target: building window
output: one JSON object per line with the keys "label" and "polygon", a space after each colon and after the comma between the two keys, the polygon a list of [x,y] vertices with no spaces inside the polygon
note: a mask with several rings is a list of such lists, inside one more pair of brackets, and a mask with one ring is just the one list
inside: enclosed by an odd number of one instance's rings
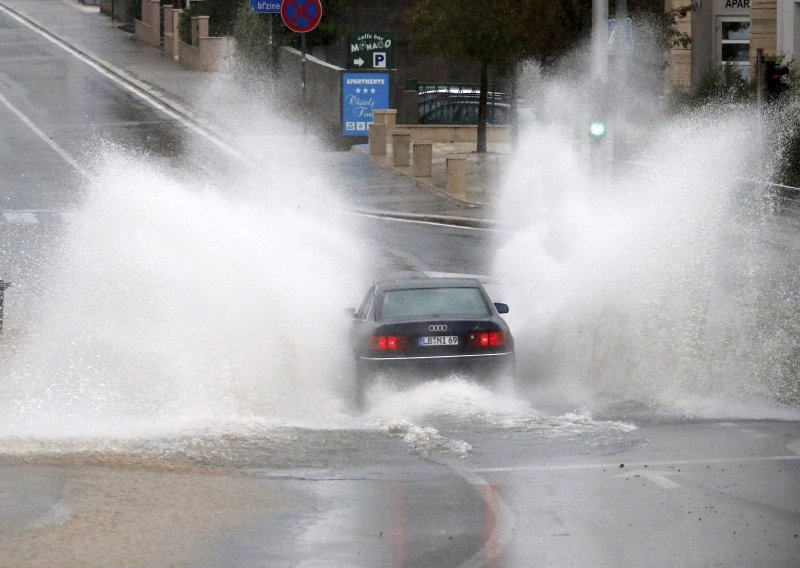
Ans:
{"label": "building window", "polygon": [[724,65],[730,65],[746,79],[749,79],[750,55],[750,41],[751,37],[750,22],[748,18],[725,18],[720,21],[721,26],[720,31],[720,63]]}

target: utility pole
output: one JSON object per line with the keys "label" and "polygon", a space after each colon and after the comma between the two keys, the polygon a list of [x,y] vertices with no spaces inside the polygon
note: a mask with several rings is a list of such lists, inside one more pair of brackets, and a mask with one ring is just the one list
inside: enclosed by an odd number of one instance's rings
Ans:
{"label": "utility pole", "polygon": [[625,155],[627,116],[624,111],[625,105],[620,105],[618,101],[623,101],[628,95],[628,85],[627,78],[629,70],[630,59],[626,42],[628,13],[626,0],[616,0],[616,9],[615,20],[617,40],[614,47],[614,98],[617,103],[613,108],[612,139],[612,157],[614,173],[618,173],[622,167],[622,163]]}
{"label": "utility pole", "polygon": [[603,178],[607,172],[607,148],[606,111],[608,80],[608,57],[609,53],[608,38],[608,0],[593,0],[592,9],[592,33],[591,82],[588,91],[590,99],[587,106],[589,113],[589,154],[592,170]]}
{"label": "utility pole", "polygon": [[592,75],[594,80],[602,83],[606,83],[608,78],[608,0],[593,0],[592,14],[593,18],[592,29]]}

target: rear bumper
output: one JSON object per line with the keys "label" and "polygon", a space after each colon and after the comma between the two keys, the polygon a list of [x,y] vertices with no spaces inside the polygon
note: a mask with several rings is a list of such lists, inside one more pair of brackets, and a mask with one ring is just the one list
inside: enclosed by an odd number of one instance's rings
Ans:
{"label": "rear bumper", "polygon": [[453,375],[475,380],[494,380],[503,375],[514,374],[514,352],[509,352],[468,355],[440,355],[409,357],[375,357],[361,356],[357,358],[361,372],[374,377],[387,376],[404,380],[445,378]]}

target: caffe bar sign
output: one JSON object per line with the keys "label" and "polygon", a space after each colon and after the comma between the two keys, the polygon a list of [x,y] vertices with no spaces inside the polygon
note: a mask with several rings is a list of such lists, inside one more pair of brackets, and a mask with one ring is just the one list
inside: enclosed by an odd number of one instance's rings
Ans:
{"label": "caffe bar sign", "polygon": [[390,69],[395,68],[394,55],[394,33],[374,32],[360,32],[349,35],[348,54],[348,68],[361,70]]}

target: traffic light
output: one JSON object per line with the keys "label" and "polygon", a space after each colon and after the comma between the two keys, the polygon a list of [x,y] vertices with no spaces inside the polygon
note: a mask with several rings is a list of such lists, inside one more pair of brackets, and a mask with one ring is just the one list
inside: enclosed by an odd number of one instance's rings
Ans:
{"label": "traffic light", "polygon": [[789,89],[789,84],[782,81],[783,77],[788,75],[789,71],[788,67],[780,65],[776,62],[766,61],[766,90],[767,100],[772,102],[777,101],[781,98],[782,93]]}

